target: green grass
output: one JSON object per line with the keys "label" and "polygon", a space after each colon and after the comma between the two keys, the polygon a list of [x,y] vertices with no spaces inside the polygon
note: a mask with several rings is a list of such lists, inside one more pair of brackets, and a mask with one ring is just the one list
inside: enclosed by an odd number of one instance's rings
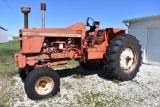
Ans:
{"label": "green grass", "polygon": [[[6,72],[10,73],[18,70],[17,64],[14,60],[14,53],[20,52],[19,51],[19,41],[11,41],[11,42],[3,44],[0,44],[0,74],[6,73]],[[66,68],[75,67],[79,65],[80,64],[76,61],[72,60],[67,63],[69,64],[55,66],[52,68],[61,68],[65,69]]]}
{"label": "green grass", "polygon": [[13,36],[13,39],[16,40],[20,39],[20,37],[18,36]]}
{"label": "green grass", "polygon": [[17,64],[14,60],[14,53],[19,52],[19,42],[17,41],[11,41],[11,42],[3,44],[0,44],[0,72],[1,74],[7,72],[12,72],[18,69],[17,66]]}
{"label": "green grass", "polygon": [[[95,103],[94,107],[106,107],[107,103],[110,103],[108,101],[103,99],[104,96],[105,98],[105,94],[100,92],[95,93],[91,91],[91,92],[82,93],[82,96],[84,97],[76,96],[78,97],[77,102],[79,105],[83,104],[90,105],[94,103]],[[99,97],[102,96],[102,97],[100,100]]]}
{"label": "green grass", "polygon": [[53,68],[64,68],[62,69],[68,68],[75,67],[79,65],[78,61],[72,60],[70,60],[67,64],[54,66]]}

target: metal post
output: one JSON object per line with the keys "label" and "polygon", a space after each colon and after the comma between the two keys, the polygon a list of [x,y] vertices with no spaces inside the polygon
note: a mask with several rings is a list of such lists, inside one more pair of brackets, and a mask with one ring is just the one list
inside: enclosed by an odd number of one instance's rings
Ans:
{"label": "metal post", "polygon": [[28,13],[24,13],[24,28],[28,28]]}
{"label": "metal post", "polygon": [[42,28],[45,28],[45,16],[46,4],[45,3],[41,3],[42,16]]}
{"label": "metal post", "polygon": [[30,7],[22,7],[21,10],[22,13],[24,13],[24,28],[28,28],[28,12],[29,14],[31,10]]}
{"label": "metal post", "polygon": [[43,9],[42,12],[42,28],[45,28],[45,13]]}

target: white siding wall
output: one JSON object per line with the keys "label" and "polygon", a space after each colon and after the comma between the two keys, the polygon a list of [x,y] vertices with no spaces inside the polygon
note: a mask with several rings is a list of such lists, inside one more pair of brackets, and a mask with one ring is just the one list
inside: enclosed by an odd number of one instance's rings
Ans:
{"label": "white siding wall", "polygon": [[146,61],[146,55],[147,41],[147,29],[150,27],[160,27],[160,19],[149,19],[151,20],[142,21],[130,22],[129,25],[129,31],[128,33],[133,35],[137,37],[136,38],[140,41],[140,43],[142,46],[143,56],[142,54],[143,60],[144,63],[148,63],[148,61]]}
{"label": "white siding wall", "polygon": [[6,31],[2,29],[0,29],[0,43],[4,43],[8,42],[8,37]]}

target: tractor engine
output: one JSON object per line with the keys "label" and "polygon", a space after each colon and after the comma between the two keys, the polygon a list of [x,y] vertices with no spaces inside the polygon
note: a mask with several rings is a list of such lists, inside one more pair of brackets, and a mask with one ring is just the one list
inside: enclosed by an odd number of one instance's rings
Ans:
{"label": "tractor engine", "polygon": [[[71,28],[54,29],[47,28],[43,29],[44,28],[31,29],[27,28],[23,29],[20,30],[20,38],[21,36],[20,45],[21,43],[20,53],[16,54],[15,55],[15,60],[19,61],[18,62],[18,66],[21,68],[25,67],[27,65],[37,67],[50,66],[62,64],[66,64],[67,63],[69,59],[76,59],[83,58],[82,45],[82,34],[86,33],[85,32],[85,30],[81,29],[82,30],[77,29],[73,29],[70,27]],[[85,25],[82,23],[80,23],[74,26],[81,25],[79,26]]]}
{"label": "tractor engine", "polygon": [[69,52],[71,50],[76,50],[78,47],[78,45],[77,45],[80,39],[72,38],[61,38],[57,37],[57,38],[46,37],[42,46],[42,53],[58,53],[67,51]]}

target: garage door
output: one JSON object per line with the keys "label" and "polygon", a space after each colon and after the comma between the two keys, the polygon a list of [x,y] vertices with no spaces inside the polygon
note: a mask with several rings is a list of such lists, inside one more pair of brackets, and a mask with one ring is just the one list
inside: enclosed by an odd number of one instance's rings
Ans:
{"label": "garage door", "polygon": [[160,65],[160,27],[151,27],[147,29],[147,42],[146,57],[147,63],[153,64],[157,64]]}

